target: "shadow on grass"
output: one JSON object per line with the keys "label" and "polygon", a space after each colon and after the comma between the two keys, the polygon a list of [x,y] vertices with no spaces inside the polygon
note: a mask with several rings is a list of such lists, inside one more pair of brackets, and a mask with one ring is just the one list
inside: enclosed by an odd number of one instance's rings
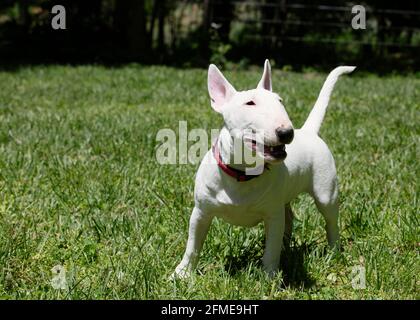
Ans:
{"label": "shadow on grass", "polygon": [[[309,256],[313,248],[313,244],[304,244],[297,246],[296,245],[288,246],[282,252],[280,264],[280,269],[283,273],[283,280],[282,287],[287,287],[303,289],[307,289],[315,285],[315,279],[311,277],[307,271],[305,261],[307,256]],[[239,256],[229,256],[226,258],[225,269],[231,276],[237,275],[247,269],[251,263],[260,267],[262,267],[262,249],[249,247],[243,250]]]}
{"label": "shadow on grass", "polygon": [[283,287],[287,287],[303,289],[303,288],[307,289],[315,285],[315,280],[309,274],[307,270],[307,266],[305,262],[306,258],[312,250],[312,245],[304,243],[302,245],[286,247],[282,254],[280,263],[280,267],[283,273]]}

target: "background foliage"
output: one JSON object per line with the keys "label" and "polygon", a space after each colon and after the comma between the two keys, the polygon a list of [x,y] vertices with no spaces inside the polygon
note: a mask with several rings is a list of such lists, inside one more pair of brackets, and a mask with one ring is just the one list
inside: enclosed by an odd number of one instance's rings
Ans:
{"label": "background foliage", "polygon": [[43,62],[98,62],[115,64],[123,62],[162,63],[180,66],[205,66],[210,61],[224,63],[235,62],[242,66],[252,63],[259,63],[268,56],[279,65],[299,69],[306,66],[330,67],[342,63],[355,64],[362,68],[377,71],[418,71],[420,50],[420,3],[415,0],[402,1],[382,0],[363,1],[357,4],[364,5],[367,11],[367,30],[353,30],[351,26],[353,1],[343,0],[317,0],[309,2],[294,0],[236,1],[203,0],[127,0],[123,1],[109,0],[64,0],[59,2],[67,9],[67,29],[56,31],[51,28],[51,9],[56,2],[52,0],[3,0],[0,5],[0,56],[6,65],[6,61]]}

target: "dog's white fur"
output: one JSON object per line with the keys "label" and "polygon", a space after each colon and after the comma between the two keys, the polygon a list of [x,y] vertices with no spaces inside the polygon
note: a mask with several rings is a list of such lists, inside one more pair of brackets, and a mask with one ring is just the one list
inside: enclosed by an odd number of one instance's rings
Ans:
{"label": "dog's white fur", "polygon": [[[246,182],[238,182],[219,168],[210,149],[204,157],[196,175],[195,190],[195,205],[190,220],[188,241],[185,253],[173,276],[180,277],[188,276],[195,268],[206,235],[213,218],[220,217],[232,224],[251,227],[263,221],[265,225],[265,249],[263,257],[263,267],[271,275],[278,269],[283,240],[289,238],[291,234],[293,214],[289,204],[298,194],[305,192],[311,195],[325,220],[328,243],[332,247],[339,247],[338,212],[338,186],[334,159],[326,144],[318,135],[333,88],[339,76],[353,71],[355,67],[343,66],[335,69],[328,75],[313,109],[302,128],[294,131],[294,140],[286,146],[287,157],[283,160],[272,159],[260,154],[270,166],[270,170],[266,170],[258,177]],[[214,65],[210,65],[208,72],[208,86],[213,108],[223,115],[225,124],[221,131],[218,141],[222,159],[229,160],[233,159],[233,152],[231,131],[235,131],[236,138],[243,138],[246,146],[244,131],[248,129],[264,130],[264,135],[257,138],[268,146],[279,145],[279,139],[276,135],[276,128],[293,128],[279,95],[272,92],[270,63],[266,59],[263,75],[257,89],[247,91],[237,92]],[[244,171],[246,164],[230,165]],[[254,101],[254,106],[247,105],[247,101]]]}

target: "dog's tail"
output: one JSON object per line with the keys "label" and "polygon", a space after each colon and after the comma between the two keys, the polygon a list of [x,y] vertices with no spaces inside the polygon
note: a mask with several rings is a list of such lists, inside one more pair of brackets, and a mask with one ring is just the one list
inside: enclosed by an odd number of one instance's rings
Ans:
{"label": "dog's tail", "polygon": [[356,67],[352,66],[342,66],[336,68],[332,71],[331,71],[323,85],[317,100],[314,106],[302,128],[303,129],[317,133],[318,133],[321,125],[324,118],[331,94],[333,90],[334,86],[338,79],[340,75],[347,73],[351,73]]}

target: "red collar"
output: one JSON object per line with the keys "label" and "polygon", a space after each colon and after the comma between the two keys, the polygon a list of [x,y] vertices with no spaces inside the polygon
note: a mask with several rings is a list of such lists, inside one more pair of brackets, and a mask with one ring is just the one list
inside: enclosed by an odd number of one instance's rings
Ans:
{"label": "red collar", "polygon": [[234,178],[239,182],[249,181],[250,180],[259,176],[260,175],[248,175],[243,171],[233,168],[224,163],[223,163],[218,145],[218,139],[216,139],[216,141],[212,147],[212,149],[213,155],[216,160],[219,167],[221,169],[228,175]]}

